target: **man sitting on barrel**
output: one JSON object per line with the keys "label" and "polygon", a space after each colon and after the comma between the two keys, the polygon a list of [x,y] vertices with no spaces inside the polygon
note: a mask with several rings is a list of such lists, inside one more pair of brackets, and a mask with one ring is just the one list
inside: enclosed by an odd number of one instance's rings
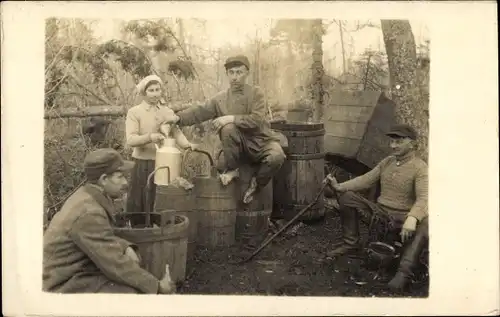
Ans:
{"label": "man sitting on barrel", "polygon": [[[407,286],[419,261],[420,255],[428,240],[428,168],[426,163],[415,155],[417,132],[409,125],[402,124],[394,126],[387,135],[391,138],[390,145],[394,154],[384,159],[373,169],[367,173],[351,180],[339,184],[334,177],[329,175],[330,187],[341,194],[338,201],[339,205],[343,236],[343,245],[327,253],[327,255],[333,257],[345,254],[355,250],[359,247],[359,213],[372,216],[374,212],[387,217],[396,229],[401,229],[400,234],[404,249],[397,273],[389,283],[390,288],[400,290]],[[354,192],[372,187],[380,181],[380,195],[375,203]],[[325,196],[332,196],[333,192],[325,192]]]}
{"label": "man sitting on barrel", "polygon": [[218,131],[222,146],[225,162],[225,172],[220,175],[222,184],[226,185],[239,176],[239,168],[243,158],[250,162],[259,164],[259,168],[252,178],[243,198],[243,202],[247,204],[251,202],[256,194],[265,187],[282,165],[285,159],[285,155],[280,143],[280,137],[271,128],[265,117],[266,113],[266,105],[263,93],[260,88],[245,84],[249,73],[250,63],[246,56],[238,55],[227,59],[224,65],[230,82],[230,88],[220,92],[210,99],[203,105],[194,106],[176,113],[176,115],[167,119],[165,123],[176,123],[180,126],[189,126],[213,119],[213,124]]}
{"label": "man sitting on barrel", "polygon": [[134,250],[135,245],[114,235],[112,226],[114,221],[115,209],[112,199],[120,197],[127,188],[128,184],[124,174],[134,166],[133,162],[123,160],[121,156],[116,150],[103,148],[89,153],[84,160],[84,167],[87,183],[78,189],[69,197],[60,210],[53,218],[44,234],[43,267],[43,290],[48,292],[65,293],[171,293],[175,286],[167,279],[160,280],[139,266],[140,259]]}

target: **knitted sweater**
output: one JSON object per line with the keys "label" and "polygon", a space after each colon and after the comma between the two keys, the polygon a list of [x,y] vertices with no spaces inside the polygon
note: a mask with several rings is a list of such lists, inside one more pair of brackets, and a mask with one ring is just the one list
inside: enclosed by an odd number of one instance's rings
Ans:
{"label": "knitted sweater", "polygon": [[381,161],[376,167],[367,173],[351,180],[339,184],[339,190],[344,191],[357,191],[369,188],[380,180],[381,192],[377,202],[382,205],[390,208],[408,212],[408,216],[414,216],[419,222],[428,215],[428,171],[427,164],[422,160],[416,157],[414,153],[410,153],[399,160],[394,156],[390,156]]}
{"label": "knitted sweater", "polygon": [[[168,116],[174,113],[168,106],[153,106],[143,101],[142,103],[133,107],[128,110],[126,120],[126,131],[127,145],[133,148],[132,158],[146,160],[155,160],[156,154],[156,148],[153,142],[151,142],[150,135],[152,133],[160,133],[160,124],[164,121],[164,117]],[[177,145],[182,148],[189,146],[189,142],[186,138],[181,129],[174,125],[171,132],[176,141]]]}

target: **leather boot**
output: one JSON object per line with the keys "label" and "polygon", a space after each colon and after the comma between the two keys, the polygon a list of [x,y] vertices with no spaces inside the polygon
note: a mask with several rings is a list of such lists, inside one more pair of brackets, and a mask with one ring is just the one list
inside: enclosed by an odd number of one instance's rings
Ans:
{"label": "leather boot", "polygon": [[347,254],[357,250],[359,247],[359,217],[358,213],[356,209],[351,207],[342,206],[340,211],[340,215],[343,237],[343,244],[337,248],[327,252],[327,256],[331,257],[335,257]]}
{"label": "leather boot", "polygon": [[404,249],[397,273],[387,286],[394,290],[402,290],[408,286],[414,275],[415,268],[420,264],[419,260],[422,252],[427,245],[428,241],[427,219],[424,219],[417,229],[414,238],[408,243]]}

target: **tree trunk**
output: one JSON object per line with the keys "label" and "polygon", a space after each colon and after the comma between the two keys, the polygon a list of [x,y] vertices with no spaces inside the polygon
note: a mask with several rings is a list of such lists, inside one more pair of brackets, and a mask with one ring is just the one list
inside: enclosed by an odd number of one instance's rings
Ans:
{"label": "tree trunk", "polygon": [[322,120],[324,111],[323,106],[323,88],[322,81],[324,72],[323,61],[322,39],[323,33],[322,19],[314,19],[312,25],[312,61],[313,59],[312,68],[312,84],[314,108],[314,121],[320,122]]}
{"label": "tree trunk", "polygon": [[343,63],[343,74],[346,74],[347,72],[347,67],[345,51],[343,33],[343,25],[341,20],[339,20],[338,23],[340,35],[341,47]]}
{"label": "tree trunk", "polygon": [[255,43],[256,48],[254,62],[253,81],[253,85],[256,86],[260,86],[260,47],[261,43],[260,40],[256,40]]}
{"label": "tree trunk", "polygon": [[396,121],[412,125],[419,132],[418,149],[418,153],[426,162],[428,155],[428,134],[429,130],[428,115],[425,109],[425,102],[421,96],[421,92],[417,78],[417,64],[415,40],[408,20],[382,20],[381,23],[384,41],[388,58],[391,85],[390,88],[391,96],[397,105],[396,114]]}

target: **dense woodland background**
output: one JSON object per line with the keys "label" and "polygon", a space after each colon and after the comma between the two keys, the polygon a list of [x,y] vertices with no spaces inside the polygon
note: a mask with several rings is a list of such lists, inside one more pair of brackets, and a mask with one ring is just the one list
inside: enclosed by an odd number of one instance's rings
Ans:
{"label": "dense woodland background", "polygon": [[[403,20],[369,21],[315,20],[270,20],[268,34],[256,28],[254,35],[248,37],[238,45],[212,46],[208,37],[203,32],[208,21],[196,19],[186,20],[174,19],[115,21],[119,33],[110,40],[103,41],[96,36],[93,25],[97,21],[49,18],[46,23],[45,58],[45,172],[44,218],[45,224],[71,193],[83,183],[82,160],[87,152],[98,146],[114,147],[128,157],[131,151],[124,145],[124,116],[127,110],[140,101],[134,86],[143,77],[154,72],[168,82],[164,100],[179,109],[195,102],[201,102],[227,86],[223,63],[229,55],[244,53],[252,62],[250,82],[261,87],[265,93],[269,110],[269,118],[285,117],[288,111],[296,109],[309,109],[313,120],[321,120],[324,108],[329,102],[329,92],[335,89],[384,91],[397,105],[397,121],[413,124],[420,132],[419,153],[426,162],[428,154],[429,82],[429,40],[425,39],[417,45],[409,21]],[[384,46],[366,48],[362,53],[353,53],[353,35],[367,28],[376,29],[382,35]],[[188,137],[196,142],[203,142],[206,149],[214,153],[220,147],[217,138],[210,134],[210,123],[184,129]],[[206,162],[191,155],[185,162],[184,176],[189,179],[194,173],[206,172]],[[110,120],[104,131],[92,131],[88,129],[90,121],[98,117]],[[333,48],[326,46],[322,40],[330,31],[339,36]]]}

